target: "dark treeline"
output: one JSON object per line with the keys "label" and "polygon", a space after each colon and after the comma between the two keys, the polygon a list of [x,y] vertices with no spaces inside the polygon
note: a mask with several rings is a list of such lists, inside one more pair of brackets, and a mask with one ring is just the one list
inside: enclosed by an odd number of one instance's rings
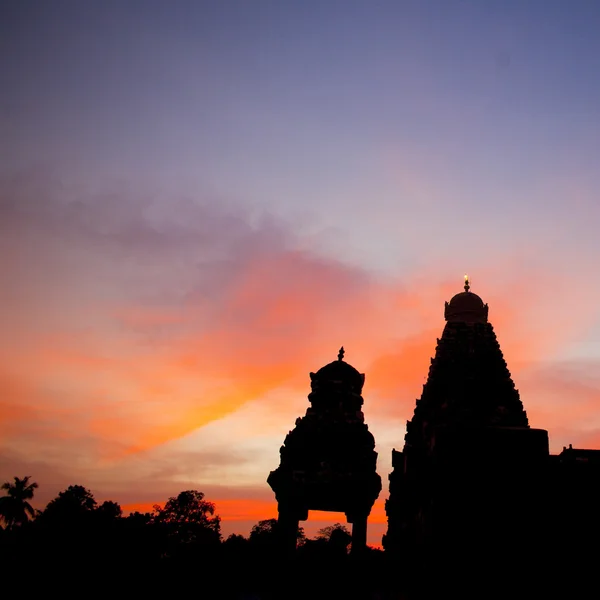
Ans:
{"label": "dark treeline", "polygon": [[351,556],[351,535],[344,525],[338,524],[321,529],[314,539],[307,539],[303,530],[299,528],[297,549],[294,556],[281,556],[276,519],[261,520],[253,527],[248,538],[235,533],[224,539],[216,506],[197,490],[186,490],[147,513],[134,512],[124,517],[119,503],[108,501],[98,503],[91,492],[83,486],[73,485],[62,491],[41,511],[33,510],[31,502],[38,484],[25,477],[3,484],[5,495],[0,498],[0,564],[5,574],[29,573],[30,584],[37,583],[42,589],[67,592],[77,581],[85,587],[102,588],[156,592],[162,586],[194,589],[199,598],[286,598],[323,597],[402,598],[397,589],[392,593],[385,592],[389,569],[383,551],[369,547],[361,557]]}
{"label": "dark treeline", "polygon": [[[575,592],[576,583],[586,581],[586,572],[597,580],[597,570],[568,563],[569,549],[563,549],[554,564],[539,564],[539,557],[529,556],[525,571],[517,569],[514,545],[496,549],[495,556],[466,547],[459,537],[436,562],[412,554],[400,558],[371,547],[358,556],[351,553],[351,536],[346,526],[339,524],[323,528],[310,540],[299,527],[296,552],[290,556],[282,555],[275,518],[256,522],[248,537],[236,534],[223,538],[217,506],[196,489],[183,491],[147,513],[134,512],[124,517],[120,504],[110,501],[98,503],[89,489],[79,485],[68,486],[40,512],[30,505],[38,485],[27,477],[2,484],[4,495],[0,497],[0,564],[4,590],[28,591],[27,598],[43,593],[59,593],[61,598],[104,595],[137,597],[184,593],[198,598],[252,600],[335,598],[375,600],[420,600],[453,597],[486,599],[497,598],[584,598]],[[559,579],[568,584],[559,594]]]}

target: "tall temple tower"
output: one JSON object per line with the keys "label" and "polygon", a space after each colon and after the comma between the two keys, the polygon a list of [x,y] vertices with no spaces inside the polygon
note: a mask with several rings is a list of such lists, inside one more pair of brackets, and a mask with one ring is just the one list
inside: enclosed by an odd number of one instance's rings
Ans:
{"label": "tall temple tower", "polygon": [[392,452],[393,471],[390,475],[390,496],[386,503],[388,530],[383,540],[386,551],[412,557],[435,554],[449,557],[456,553],[457,544],[481,552],[491,547],[498,548],[510,541],[521,540],[522,548],[537,537],[538,509],[548,464],[549,448],[547,431],[530,428],[527,415],[508,369],[493,328],[488,319],[488,306],[471,289],[466,276],[464,290],[445,303],[445,326],[429,368],[428,379],[417,402],[412,419],[407,422],[404,450]]}
{"label": "tall temple tower", "polygon": [[352,553],[359,551],[366,546],[367,520],[373,505],[381,490],[381,478],[376,472],[375,440],[364,421],[362,392],[365,376],[343,360],[345,350],[341,347],[337,360],[328,364],[315,373],[310,372],[311,392],[308,397],[311,404],[304,417],[297,419],[295,428],[289,432],[280,451],[281,459],[279,467],[271,472],[267,480],[276,495],[278,503],[278,522],[283,544],[291,550],[295,547],[299,521],[307,519],[309,510],[344,512],[348,522],[352,524]]}

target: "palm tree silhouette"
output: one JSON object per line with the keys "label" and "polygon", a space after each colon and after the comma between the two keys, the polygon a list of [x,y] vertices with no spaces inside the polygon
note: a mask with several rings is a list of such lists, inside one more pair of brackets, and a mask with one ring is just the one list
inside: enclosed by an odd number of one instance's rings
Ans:
{"label": "palm tree silhouette", "polygon": [[39,485],[35,482],[29,483],[30,475],[23,478],[14,477],[14,483],[7,482],[3,483],[0,489],[7,491],[7,495],[0,498],[0,517],[8,528],[28,522],[29,516],[33,517],[35,514],[35,510],[28,501],[33,498],[34,491]]}

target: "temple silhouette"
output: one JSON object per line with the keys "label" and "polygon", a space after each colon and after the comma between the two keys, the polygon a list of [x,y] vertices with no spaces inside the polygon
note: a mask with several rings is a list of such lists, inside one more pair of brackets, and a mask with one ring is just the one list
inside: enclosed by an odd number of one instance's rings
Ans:
{"label": "temple silhouette", "polygon": [[[428,379],[407,425],[403,451],[393,450],[387,507],[388,529],[382,540],[386,555],[395,556],[404,566],[475,564],[491,569],[531,568],[532,557],[548,565],[575,565],[592,556],[584,551],[591,544],[596,545],[600,528],[600,450],[566,448],[558,455],[550,455],[548,431],[532,428],[488,317],[489,307],[471,288],[466,276],[464,290],[445,303],[445,325],[429,367]],[[281,464],[267,479],[276,494],[282,531],[287,531],[288,548],[295,542],[294,531],[311,509],[343,511],[353,525],[353,550],[365,547],[367,518],[381,488],[373,437],[364,422],[361,395],[365,376],[343,361],[343,348],[338,360],[311,374],[311,406],[286,438],[281,450]],[[557,551],[558,547],[570,549],[567,556]]]}
{"label": "temple silhouette", "polygon": [[307,519],[309,510],[343,512],[352,527],[352,553],[359,552],[366,547],[368,515],[382,488],[381,479],[376,470],[375,440],[364,421],[362,392],[365,376],[343,360],[345,349],[341,347],[337,360],[326,365],[315,373],[310,373],[311,391],[308,397],[311,404],[303,418],[297,418],[295,427],[286,437],[280,451],[281,459],[280,466],[270,473],[267,481],[274,491],[278,502],[278,523],[283,546],[291,551],[296,547],[296,534],[299,522]]}
{"label": "temple silhouette", "polygon": [[564,569],[592,556],[587,549],[600,533],[597,490],[600,472],[600,451],[566,448],[558,455],[550,455],[548,431],[531,427],[488,316],[488,306],[472,291],[466,276],[464,290],[445,303],[445,326],[430,365],[428,377],[411,419],[407,423],[403,451],[393,451],[389,498],[386,502],[388,529],[382,540],[385,551],[397,555],[407,564],[447,565],[452,568],[466,563],[507,578],[520,570],[531,574],[535,564],[554,565]]}

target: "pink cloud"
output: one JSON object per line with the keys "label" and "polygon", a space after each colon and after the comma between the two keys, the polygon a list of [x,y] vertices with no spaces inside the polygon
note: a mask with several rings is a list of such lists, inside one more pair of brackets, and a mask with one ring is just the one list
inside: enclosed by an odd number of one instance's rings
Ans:
{"label": "pink cloud", "polygon": [[[101,484],[99,472],[122,462],[124,470],[133,468],[132,455],[141,462],[153,460],[148,452],[231,415],[250,403],[262,402],[275,391],[285,389],[291,399],[277,398],[271,417],[281,421],[282,437],[306,408],[309,388],[308,372],[334,359],[341,344],[347,349],[347,360],[366,374],[366,417],[387,422],[401,447],[403,434],[399,424],[410,417],[443,328],[443,303],[461,289],[461,273],[441,275],[437,264],[395,279],[307,251],[288,225],[268,219],[256,225],[213,206],[185,200],[172,206],[118,195],[108,198],[64,199],[56,189],[45,192],[45,201],[19,188],[18,200],[0,202],[0,236],[5,251],[19,257],[18,265],[2,260],[0,279],[10,301],[0,317],[0,358],[5,369],[0,378],[0,430],[13,459],[37,449],[53,464]],[[593,281],[583,282],[576,290],[556,285],[556,272],[531,256],[506,253],[473,277],[474,289],[490,306],[490,317],[533,426],[567,429],[582,440],[598,405],[595,383],[585,389],[571,375],[560,378],[552,369],[564,348],[578,339],[595,310],[597,291]],[[261,422],[248,420],[247,440],[261,431]],[[286,403],[302,409],[293,416],[281,406]],[[240,511],[245,498],[238,497],[229,508]],[[6,462],[1,473],[8,477],[15,474]],[[271,493],[261,479],[266,494],[260,502],[270,502]],[[86,469],[69,467],[76,460]],[[165,471],[175,476],[172,463]]]}

